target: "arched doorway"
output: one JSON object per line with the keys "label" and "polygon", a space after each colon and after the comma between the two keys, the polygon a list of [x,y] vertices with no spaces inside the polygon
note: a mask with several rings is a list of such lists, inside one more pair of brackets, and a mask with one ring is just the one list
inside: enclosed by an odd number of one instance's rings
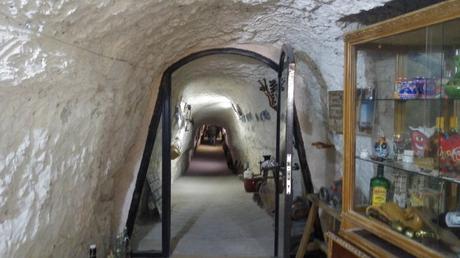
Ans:
{"label": "arched doorway", "polygon": [[[288,215],[292,200],[291,190],[292,186],[292,176],[291,171],[294,135],[294,103],[293,99],[294,93],[294,77],[295,63],[292,49],[288,45],[283,45],[280,58],[278,63],[267,57],[255,52],[244,49],[234,48],[223,48],[204,50],[185,57],[170,66],[163,74],[158,97],[151,122],[131,204],[127,222],[128,235],[132,235],[135,220],[139,205],[141,194],[149,167],[151,156],[155,143],[159,144],[161,138],[161,186],[162,246],[161,250],[150,252],[133,253],[133,257],[169,257],[171,245],[171,124],[171,78],[173,73],[183,66],[195,60],[208,56],[222,54],[245,56],[259,61],[274,70],[278,76],[278,86],[276,92],[277,99],[276,114],[276,166],[275,171],[276,191],[275,197],[276,201],[275,222],[274,257],[288,257],[290,231],[290,219]],[[161,137],[157,131],[161,121]]]}

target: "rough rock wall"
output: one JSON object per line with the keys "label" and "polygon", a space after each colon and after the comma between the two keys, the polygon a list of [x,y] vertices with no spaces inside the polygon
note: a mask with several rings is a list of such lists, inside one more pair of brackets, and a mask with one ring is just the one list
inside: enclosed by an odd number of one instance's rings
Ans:
{"label": "rough rock wall", "polygon": [[137,131],[142,120],[146,101],[144,93],[152,83],[148,70],[119,61],[101,57],[80,49],[17,28],[10,23],[10,27],[2,26],[0,30],[1,51],[0,86],[0,147],[0,257],[59,257],[83,257],[90,243],[97,243],[102,254],[111,239],[112,193],[113,175],[123,162],[136,136],[131,132]]}
{"label": "rough rock wall", "polygon": [[[220,1],[216,0],[138,1],[74,1],[8,0],[0,2],[0,106],[1,110],[0,167],[0,257],[83,257],[89,243],[97,242],[102,254],[110,239],[111,231],[110,223],[117,229],[124,224],[132,191],[161,74],[164,68],[180,57],[201,49],[236,43],[271,44],[278,47],[284,42],[290,43],[307,58],[305,62],[316,77],[304,77],[304,84],[311,78],[323,78],[323,84],[299,85],[296,101],[321,99],[321,105],[304,105],[305,111],[300,116],[306,147],[319,136],[326,137],[321,131],[324,124],[324,93],[326,89],[340,89],[342,85],[343,57],[342,36],[344,28],[335,22],[343,16],[384,4],[385,0],[366,1],[302,0],[244,0]],[[323,179],[323,166],[310,159],[311,170],[319,175],[314,186],[319,187]],[[335,143],[340,151],[340,136]]]}

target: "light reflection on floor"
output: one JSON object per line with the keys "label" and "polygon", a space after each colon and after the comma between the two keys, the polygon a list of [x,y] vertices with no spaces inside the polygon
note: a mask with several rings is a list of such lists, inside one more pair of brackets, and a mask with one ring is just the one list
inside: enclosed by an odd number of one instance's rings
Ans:
{"label": "light reflection on floor", "polygon": [[188,170],[185,175],[188,176],[226,176],[232,173],[227,167],[226,162],[223,155],[223,150],[222,145],[210,146],[212,145],[200,145],[197,149],[196,153],[193,157]]}

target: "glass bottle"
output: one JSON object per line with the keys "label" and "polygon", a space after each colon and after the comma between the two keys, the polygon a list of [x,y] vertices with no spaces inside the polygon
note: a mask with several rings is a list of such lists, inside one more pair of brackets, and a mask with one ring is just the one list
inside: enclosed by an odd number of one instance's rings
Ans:
{"label": "glass bottle", "polygon": [[458,132],[458,118],[455,116],[451,116],[449,120],[449,131],[448,136],[446,139],[446,143],[447,153],[451,153],[450,154],[447,158],[449,163],[449,168],[450,172],[457,174],[456,177],[460,171],[460,135]]}
{"label": "glass bottle", "polygon": [[402,79],[403,78],[399,77],[395,80],[394,91],[394,97],[395,99],[399,99],[400,97],[399,92],[400,94]]}
{"label": "glass bottle", "polygon": [[438,216],[439,225],[444,228],[460,228],[460,212],[458,211],[451,211],[449,212],[443,213]]}
{"label": "glass bottle", "polygon": [[370,180],[370,195],[371,205],[374,206],[379,206],[387,202],[387,198],[389,189],[390,188],[390,184],[389,180],[384,177],[384,166],[379,164],[377,168],[377,175]]}
{"label": "glass bottle", "polygon": [[449,119],[449,130],[448,135],[449,137],[453,136],[458,135],[458,118],[455,116],[451,116]]}
{"label": "glass bottle", "polygon": [[397,204],[398,204],[398,206],[402,208],[406,208],[407,204],[407,199],[408,195],[407,186],[408,178],[407,173],[399,171],[396,171],[393,175],[392,188],[393,186],[393,202]]}
{"label": "glass bottle", "polygon": [[440,140],[444,137],[444,117],[437,117],[436,120],[435,133],[430,137],[429,144],[429,156],[434,158],[433,159],[433,164],[435,169],[439,169],[440,168],[439,155]]}
{"label": "glass bottle", "polygon": [[96,249],[96,245],[92,244],[91,246],[90,244],[89,254],[89,258],[96,258],[97,256]]}

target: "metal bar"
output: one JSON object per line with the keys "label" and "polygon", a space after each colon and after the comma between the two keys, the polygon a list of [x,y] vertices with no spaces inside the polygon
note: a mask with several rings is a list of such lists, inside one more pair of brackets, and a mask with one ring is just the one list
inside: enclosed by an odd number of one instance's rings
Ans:
{"label": "metal bar", "polygon": [[[304,183],[305,189],[307,194],[314,194],[314,189],[311,177],[311,172],[309,168],[303,139],[301,129],[298,118],[298,114],[296,109],[295,100],[294,103],[294,129],[295,147],[297,150],[302,174],[302,178]],[[324,240],[324,237],[319,217],[317,214],[318,218],[315,221],[315,228],[314,233],[316,238],[320,240]]]}
{"label": "metal bar", "polygon": [[164,90],[163,106],[162,147],[162,251],[165,258],[169,257],[170,253],[170,242],[171,214],[171,159],[170,155],[171,139],[171,117],[170,113],[171,87],[171,74],[166,74],[165,81],[167,86]]}
{"label": "metal bar", "polygon": [[300,163],[302,177],[306,193],[313,193],[314,191],[313,185],[311,180],[311,176],[306,155],[303,139],[300,126],[296,107],[294,102],[294,131],[295,147],[297,150]]}
{"label": "metal bar", "polygon": [[200,58],[212,55],[229,54],[249,57],[257,60],[265,64],[269,67],[276,71],[279,71],[279,64],[268,58],[258,53],[249,50],[234,48],[216,48],[214,49],[210,49],[197,52],[189,55],[181,59],[169,67],[168,68],[165,73],[172,73],[184,65],[193,61]]}
{"label": "metal bar", "polygon": [[162,113],[162,88],[160,85],[160,90],[157,99],[154,110],[149,127],[145,146],[138,174],[136,180],[136,182],[126,224],[127,232],[129,238],[131,238],[134,228],[135,220],[137,213],[143,188],[145,182],[148,169],[150,161],[150,157],[154,146],[158,127]]}
{"label": "metal bar", "polygon": [[[289,258],[290,235],[291,230],[290,209],[292,201],[292,194],[290,190],[290,185],[292,184],[291,169],[293,130],[294,83],[295,67],[295,62],[292,48],[286,45],[283,45],[279,64],[278,79],[280,82],[283,77],[283,71],[287,68],[287,77],[284,81],[285,83],[286,98],[284,103],[281,97],[282,93],[281,82],[278,88],[277,124],[277,142],[276,155],[277,163],[286,167],[284,176],[278,168],[276,175],[279,177],[276,184],[275,229],[275,257]],[[285,143],[283,153],[280,148],[281,138],[280,132],[281,128],[280,121],[281,111],[281,106],[286,107],[285,124],[285,134],[282,136]],[[285,186],[283,191],[280,190],[279,182],[283,182]]]}
{"label": "metal bar", "polygon": [[291,168],[291,160],[293,149],[293,117],[294,97],[295,83],[294,85],[295,75],[295,64],[292,53],[292,49],[289,48],[287,51],[290,52],[291,58],[288,54],[288,77],[286,85],[287,94],[286,103],[286,115],[285,144],[286,166],[286,174],[285,178],[286,182],[285,185],[286,185],[284,193],[284,214],[283,218],[284,230],[283,235],[284,241],[283,246],[284,248],[283,253],[283,257],[287,258],[290,257],[289,253],[291,230],[291,219],[290,214],[292,202],[292,193],[287,187],[292,184],[292,178],[290,174]]}
{"label": "metal bar", "polygon": [[[179,60],[167,68],[163,75],[160,87],[159,92],[150,124],[146,142],[139,170],[126,224],[128,235],[131,238],[133,231],[143,186],[144,186],[152,152],[160,119],[163,114],[162,154],[162,222],[162,248],[162,253],[163,257],[169,257],[170,251],[170,234],[171,220],[170,216],[171,208],[171,186],[170,179],[171,175],[170,156],[170,143],[171,139],[170,116],[170,105],[171,77],[172,73],[184,65],[202,57],[221,54],[230,54],[244,56],[258,60],[279,73],[279,65],[271,59],[260,54],[249,50],[234,48],[215,48],[201,51],[191,54]],[[155,253],[150,253],[148,257],[160,257]],[[163,103],[165,99],[169,103]],[[162,95],[167,93],[167,97]],[[148,254],[144,251],[144,255]],[[165,111],[169,112],[166,115]]]}
{"label": "metal bar", "polygon": [[277,111],[276,130],[276,140],[275,159],[278,166],[274,173],[275,181],[275,220],[274,241],[274,256],[278,258],[279,250],[279,197],[280,191],[279,187],[280,171],[280,138],[280,125],[281,89],[282,76],[284,67],[284,63],[285,55],[284,50],[280,56],[278,75],[278,87],[277,91],[278,95],[276,113]]}

